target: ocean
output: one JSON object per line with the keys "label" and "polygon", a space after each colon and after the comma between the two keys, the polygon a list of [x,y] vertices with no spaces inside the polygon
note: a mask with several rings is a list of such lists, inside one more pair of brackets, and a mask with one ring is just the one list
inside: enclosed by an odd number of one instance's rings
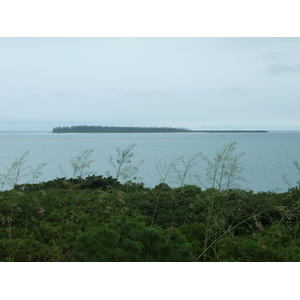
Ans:
{"label": "ocean", "polygon": [[[243,170],[240,175],[244,180],[237,181],[235,186],[246,190],[283,192],[290,188],[283,176],[287,178],[291,186],[295,186],[300,178],[300,174],[292,162],[300,160],[300,131],[270,131],[266,133],[119,133],[113,133],[87,134],[83,133],[55,134],[48,132],[0,132],[1,153],[0,162],[0,173],[4,174],[15,159],[19,157],[27,151],[26,161],[23,166],[24,170],[20,179],[20,183],[32,182],[29,173],[30,167],[34,168],[42,163],[46,163],[42,174],[36,181],[40,182],[63,177],[72,177],[72,168],[69,160],[86,150],[94,150],[90,158],[94,160],[89,171],[93,174],[106,176],[108,171],[112,176],[115,172],[108,158],[112,155],[116,159],[116,148],[124,149],[130,145],[134,144],[132,162],[144,160],[136,177],[135,182],[143,182],[146,187],[153,187],[161,182],[156,165],[166,163],[167,165],[176,157],[183,156],[186,160],[193,155],[200,152],[212,159],[215,155],[217,150],[231,142],[236,142],[236,154],[243,152],[245,153],[241,158]],[[191,170],[191,175],[200,176],[205,182],[206,166],[200,159]],[[165,182],[173,187],[179,186],[178,182],[171,178]],[[194,177],[187,177],[186,184],[199,184]]]}

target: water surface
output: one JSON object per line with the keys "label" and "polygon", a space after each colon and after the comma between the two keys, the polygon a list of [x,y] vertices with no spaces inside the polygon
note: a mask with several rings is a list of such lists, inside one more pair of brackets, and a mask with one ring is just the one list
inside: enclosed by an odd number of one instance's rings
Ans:
{"label": "water surface", "polygon": [[[41,163],[47,163],[43,174],[39,180],[44,181],[63,176],[58,166],[60,165],[66,174],[71,176],[72,172],[69,161],[71,157],[75,157],[81,152],[88,149],[94,149],[92,157],[95,161],[91,167],[95,174],[104,175],[109,170],[113,175],[113,170],[108,159],[111,154],[115,154],[117,147],[124,148],[131,144],[136,144],[134,151],[136,160],[145,160],[139,175],[146,186],[152,187],[159,183],[159,177],[155,165],[161,161],[168,161],[174,157],[183,156],[187,158],[196,153],[201,152],[212,159],[215,154],[216,150],[230,142],[237,142],[237,153],[245,152],[242,161],[245,169],[241,175],[245,180],[240,182],[241,188],[257,191],[285,191],[288,187],[282,178],[282,174],[287,174],[289,180],[293,183],[300,179],[293,162],[300,161],[300,131],[269,131],[269,133],[136,133],[119,133],[87,134],[83,133],[57,134],[46,132],[0,132],[1,153],[0,164],[0,172],[3,173],[13,160],[26,151],[30,150],[26,165],[34,167]],[[200,162],[194,172],[205,178],[205,165]]]}

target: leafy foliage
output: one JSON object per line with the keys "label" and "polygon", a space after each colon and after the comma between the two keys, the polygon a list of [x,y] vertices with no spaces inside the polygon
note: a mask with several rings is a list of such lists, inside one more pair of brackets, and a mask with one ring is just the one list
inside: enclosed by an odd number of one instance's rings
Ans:
{"label": "leafy foliage", "polygon": [[216,189],[202,190],[193,184],[171,189],[165,182],[152,189],[137,185],[120,184],[114,177],[89,176],[85,178],[69,179],[62,178],[47,182],[36,184],[16,185],[13,190],[0,192],[0,261],[104,261],[121,262],[137,261],[144,262],[195,261],[300,261],[300,243],[299,212],[300,194],[297,188],[281,194],[271,193],[255,193],[237,189],[220,191]]}
{"label": "leafy foliage", "polygon": [[[0,191],[0,261],[47,261],[152,262],[187,261],[191,262],[242,261],[300,261],[300,190],[299,185],[292,187],[285,193],[264,192],[256,193],[239,189],[233,189],[234,181],[239,179],[242,153],[235,154],[235,143],[231,143],[216,152],[215,158],[211,160],[199,153],[187,159],[180,157],[158,165],[157,168],[162,180],[155,188],[145,188],[143,184],[132,182],[143,161],[133,161],[134,144],[124,149],[117,148],[116,157],[111,156],[110,161],[116,172],[115,177],[90,175],[84,178],[93,161],[91,157],[92,151],[87,150],[70,160],[74,178],[57,178],[47,182],[35,183],[35,179],[41,174],[44,164],[38,165],[34,170],[25,165],[28,151],[16,159],[2,176],[2,184],[9,181],[13,184],[13,190]],[[209,187],[205,190],[198,186],[185,183],[193,176],[200,157],[206,162]],[[34,179],[31,184],[18,184],[26,169],[31,170]],[[171,178],[176,179],[180,187],[173,188],[165,182]],[[128,180],[122,184],[119,179]]]}

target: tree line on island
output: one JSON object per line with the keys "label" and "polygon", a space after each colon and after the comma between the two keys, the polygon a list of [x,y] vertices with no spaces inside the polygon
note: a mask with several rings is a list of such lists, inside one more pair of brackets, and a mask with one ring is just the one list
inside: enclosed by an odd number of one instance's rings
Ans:
{"label": "tree line on island", "polygon": [[126,127],[122,126],[96,126],[80,125],[78,126],[64,126],[54,127],[52,133],[161,133],[184,132],[190,132],[193,131],[186,128],[161,127],[136,127],[130,126]]}

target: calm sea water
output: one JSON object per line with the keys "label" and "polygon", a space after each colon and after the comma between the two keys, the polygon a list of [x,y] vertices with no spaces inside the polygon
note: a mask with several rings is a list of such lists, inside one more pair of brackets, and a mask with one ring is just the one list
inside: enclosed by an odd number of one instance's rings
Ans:
{"label": "calm sea water", "polygon": [[[201,152],[212,159],[215,154],[216,150],[231,142],[237,142],[237,148],[236,153],[245,152],[242,161],[244,169],[241,175],[245,180],[239,183],[241,188],[256,191],[274,191],[283,192],[287,190],[288,186],[283,179],[282,175],[287,174],[289,180],[295,185],[296,181],[300,179],[300,175],[293,164],[294,161],[300,161],[300,131],[269,131],[269,133],[238,133],[233,134],[227,133],[209,133],[136,134],[55,134],[44,132],[0,132],[1,153],[0,162],[0,173],[5,172],[5,167],[9,166],[13,161],[26,151],[30,151],[25,165],[34,167],[41,163],[47,163],[42,176],[37,181],[45,181],[59,177],[64,177],[58,166],[60,165],[66,174],[71,177],[72,171],[69,161],[71,157],[75,157],[81,152],[88,149],[94,150],[92,157],[95,161],[91,168],[95,175],[105,175],[108,170],[113,174],[113,170],[109,162],[109,156],[116,153],[116,147],[125,148],[131,144],[136,144],[134,151],[134,160],[145,160],[138,175],[147,187],[153,187],[159,183],[159,177],[155,165],[160,162],[167,162],[176,157],[183,156],[187,158],[196,153]],[[205,166],[200,163],[193,171],[205,178]],[[30,178],[22,178],[22,182],[30,181]],[[177,185],[167,182],[173,186]],[[192,183],[190,180],[185,183]]]}

